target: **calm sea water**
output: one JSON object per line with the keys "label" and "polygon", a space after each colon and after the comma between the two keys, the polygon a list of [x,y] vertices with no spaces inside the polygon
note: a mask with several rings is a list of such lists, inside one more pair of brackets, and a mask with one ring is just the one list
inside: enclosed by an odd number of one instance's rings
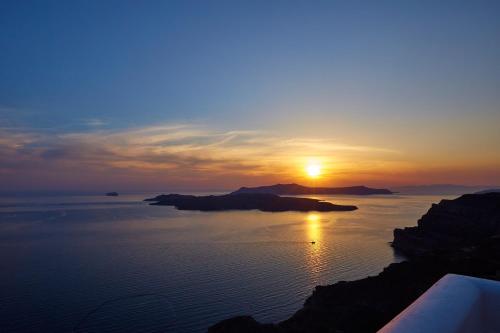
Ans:
{"label": "calm sea water", "polygon": [[255,211],[207,212],[178,211],[170,207],[147,206],[141,200],[154,194],[136,194],[117,197],[87,196],[21,197],[0,198],[0,332],[203,332],[211,324],[234,315],[249,314],[262,322],[281,321],[299,309],[316,285],[356,279],[379,273],[388,264],[402,260],[389,245],[394,227],[414,226],[418,218],[444,196],[320,196],[335,203],[357,205],[359,210],[351,212],[309,213],[267,213]]}

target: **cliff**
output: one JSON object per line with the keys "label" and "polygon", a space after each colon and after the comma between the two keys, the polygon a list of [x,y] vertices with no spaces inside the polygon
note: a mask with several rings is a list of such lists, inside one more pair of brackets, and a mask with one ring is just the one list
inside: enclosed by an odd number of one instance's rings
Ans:
{"label": "cliff", "polygon": [[303,307],[287,320],[276,324],[260,324],[249,317],[236,317],[220,322],[209,328],[209,333],[252,332],[298,333],[327,332],[375,332],[403,310],[444,275],[448,273],[460,274],[500,280],[500,193],[466,195],[454,200],[443,200],[438,204],[431,207],[414,228],[396,229],[393,246],[411,256],[409,261],[389,265],[379,275],[349,282],[339,282],[332,285],[316,287],[313,293],[306,301]]}
{"label": "cliff", "polygon": [[433,204],[429,210],[418,222],[418,226],[394,230],[394,237],[393,246],[408,256],[412,256],[446,250],[450,251],[469,246],[473,246],[493,235],[500,234],[500,193],[486,193],[484,194],[466,194],[454,200],[443,200],[438,204]]}

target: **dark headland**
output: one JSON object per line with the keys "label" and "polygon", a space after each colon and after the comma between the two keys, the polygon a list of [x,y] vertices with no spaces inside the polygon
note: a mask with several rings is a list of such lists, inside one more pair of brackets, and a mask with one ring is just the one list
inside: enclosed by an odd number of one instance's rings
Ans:
{"label": "dark headland", "polygon": [[389,265],[379,275],[349,282],[341,282],[325,286],[317,286],[302,308],[290,318],[282,322],[274,324],[262,324],[247,316],[234,317],[218,323],[208,329],[209,333],[231,333],[264,332],[268,333],[357,332],[375,332],[392,319],[415,300],[445,274],[452,273],[500,280],[500,193],[489,193],[485,194],[466,194],[454,200],[443,200],[438,204],[434,204],[418,222],[418,226],[409,228],[395,230],[393,246],[409,257],[408,261]]}
{"label": "dark headland", "polygon": [[257,193],[264,193],[280,195],[304,195],[317,194],[332,195],[336,194],[338,195],[342,194],[347,195],[363,195],[386,194],[393,194],[393,192],[387,189],[378,189],[362,186],[340,187],[308,187],[292,183],[294,184],[278,184],[269,186],[251,187],[242,187],[236,191],[235,191],[230,194]]}
{"label": "dark headland", "polygon": [[173,206],[180,210],[218,211],[231,210],[260,210],[266,212],[300,211],[304,212],[309,211],[349,211],[356,210],[357,206],[345,205],[338,205],[328,202],[315,199],[290,197],[282,197],[272,194],[233,194],[202,196],[169,194],[167,195],[160,195],[154,198],[147,199],[144,201],[150,201],[152,205],[162,205]]}

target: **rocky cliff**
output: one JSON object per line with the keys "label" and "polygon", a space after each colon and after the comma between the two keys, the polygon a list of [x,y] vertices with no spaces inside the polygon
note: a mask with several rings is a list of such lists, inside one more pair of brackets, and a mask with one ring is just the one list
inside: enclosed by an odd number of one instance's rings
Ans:
{"label": "rocky cliff", "polygon": [[493,279],[500,279],[500,193],[466,195],[454,200],[444,200],[433,206],[419,221],[417,227],[401,229],[396,229],[393,246],[411,256],[409,261],[389,265],[380,275],[350,282],[340,282],[327,286],[318,286],[306,301],[303,307],[289,319],[277,324],[260,324],[250,317],[236,317],[221,322],[209,328],[210,333],[247,332],[288,332],[292,333],[333,332],[375,332],[410,304],[445,274],[454,273]]}
{"label": "rocky cliff", "polygon": [[438,204],[433,204],[429,210],[418,222],[418,226],[394,230],[394,237],[393,246],[408,256],[413,256],[436,251],[453,250],[477,244],[487,238],[500,233],[500,193],[488,193],[484,194],[466,194],[454,200],[443,200]]}

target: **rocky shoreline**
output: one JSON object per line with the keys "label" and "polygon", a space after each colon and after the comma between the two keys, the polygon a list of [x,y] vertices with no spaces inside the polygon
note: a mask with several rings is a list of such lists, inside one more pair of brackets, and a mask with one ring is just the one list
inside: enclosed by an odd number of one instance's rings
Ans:
{"label": "rocky shoreline", "polygon": [[488,193],[486,194],[468,194],[453,200],[443,200],[438,204],[434,204],[418,222],[418,226],[394,231],[393,247],[408,256],[408,261],[389,265],[379,275],[349,282],[339,282],[332,285],[316,287],[301,309],[290,318],[282,322],[274,324],[262,324],[247,316],[235,317],[219,322],[208,329],[209,333],[252,332],[308,333],[317,332],[375,332],[408,306],[445,274],[452,273],[500,280],[500,193]]}

